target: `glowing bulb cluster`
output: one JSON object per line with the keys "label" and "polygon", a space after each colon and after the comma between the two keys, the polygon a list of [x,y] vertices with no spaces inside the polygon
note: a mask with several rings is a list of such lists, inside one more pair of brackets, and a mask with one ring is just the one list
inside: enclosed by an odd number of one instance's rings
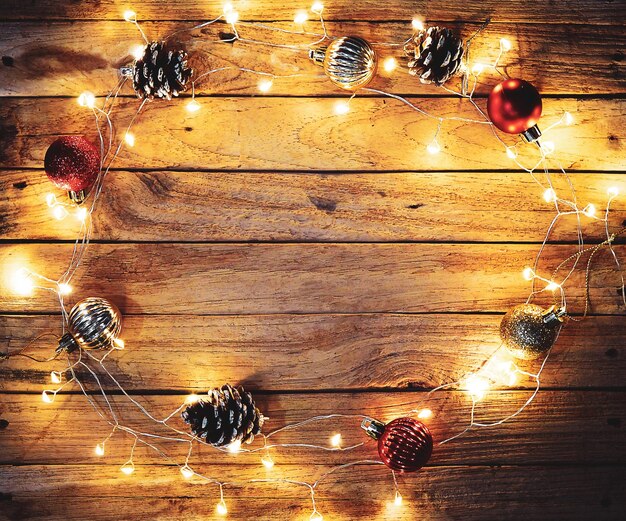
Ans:
{"label": "glowing bulb cluster", "polygon": [[34,289],[35,285],[32,277],[32,273],[25,268],[19,268],[12,276],[10,282],[11,287],[14,292],[19,295],[27,296],[31,295]]}
{"label": "glowing bulb cluster", "polygon": [[86,107],[92,109],[95,107],[95,96],[92,92],[85,91],[79,95],[77,99],[77,103],[82,107]]}
{"label": "glowing bulb cluster", "polygon": [[490,382],[485,378],[475,374],[471,374],[473,375],[468,376],[464,383],[464,387],[468,392],[474,401],[479,401],[483,399],[490,388]]}

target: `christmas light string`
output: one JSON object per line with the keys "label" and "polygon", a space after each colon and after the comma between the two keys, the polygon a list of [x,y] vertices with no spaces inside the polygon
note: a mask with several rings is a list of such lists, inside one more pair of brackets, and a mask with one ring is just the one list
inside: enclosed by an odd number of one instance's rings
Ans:
{"label": "christmas light string", "polygon": [[[446,91],[470,102],[480,119],[432,114],[402,96],[379,89],[365,87],[358,90],[395,99],[424,117],[438,121],[434,137],[427,147],[428,153],[435,154],[441,150],[438,138],[445,121],[452,121],[489,126],[509,158],[530,175],[542,190],[546,203],[554,203],[556,213],[541,244],[532,267],[524,268],[523,276],[533,285],[527,303],[541,292],[559,292],[558,305],[566,310],[567,306],[564,287],[585,254],[589,254],[585,272],[585,305],[583,317],[588,313],[591,261],[601,247],[609,249],[621,278],[621,294],[626,306],[623,270],[613,245],[616,237],[623,232],[611,233],[609,227],[610,205],[618,194],[617,188],[611,188],[603,217],[597,217],[595,205],[589,204],[580,209],[572,183],[563,167],[552,158],[570,188],[571,200],[560,197],[554,186],[547,162],[555,149],[551,142],[536,143],[539,156],[535,165],[529,168],[520,162],[517,151],[521,141],[508,145],[496,132],[493,124],[474,100],[479,75],[486,71],[493,71],[505,78],[499,67],[500,58],[512,47],[508,40],[502,38],[495,62],[469,64],[469,44],[484,25],[467,42],[467,52],[463,66],[462,87],[460,93],[443,85]],[[105,364],[107,356],[125,346],[119,338],[100,358],[80,348],[74,361],[68,352],[66,369],[51,372],[51,381],[60,387],[42,392],[42,400],[51,404],[58,393],[71,383],[76,383],[95,412],[111,426],[111,432],[95,448],[96,455],[104,456],[106,445],[117,431],[124,432],[133,438],[129,459],[121,467],[122,472],[129,475],[135,471],[134,452],[138,444],[145,445],[176,465],[185,479],[196,477],[219,487],[220,499],[215,509],[220,516],[228,513],[223,487],[259,483],[288,484],[307,488],[310,494],[313,520],[323,519],[316,505],[315,491],[325,478],[341,470],[357,465],[383,465],[379,460],[360,460],[334,466],[312,482],[280,478],[221,481],[198,472],[190,466],[194,441],[202,442],[198,438],[169,424],[190,403],[200,398],[193,394],[164,419],[159,419],[126,391]],[[50,279],[22,267],[14,276],[15,289],[19,294],[27,295],[37,288],[57,293],[62,313],[62,330],[65,334],[68,317],[63,298],[71,293],[70,283],[83,259],[92,235],[92,216],[103,187],[105,178],[124,146],[132,147],[136,141],[130,130],[146,104],[147,98],[141,102],[117,145],[112,114],[115,104],[129,76],[127,68],[122,75],[115,89],[104,98],[102,108],[96,107],[96,97],[90,93],[80,94],[78,104],[92,110],[98,132],[101,155],[101,169],[91,195],[91,203],[88,207],[59,202],[52,193],[45,199],[55,218],[62,220],[73,210],[81,225],[68,268],[58,280]],[[433,410],[422,406],[435,393],[443,389],[458,388],[466,390],[471,400],[470,421],[464,430],[437,443],[442,445],[458,438],[475,427],[490,427],[499,425],[519,415],[534,399],[540,389],[540,376],[548,360],[549,352],[544,356],[536,373],[523,370],[510,360],[502,362],[496,358],[504,349],[502,344],[481,365],[458,380],[432,388],[408,413],[427,421]],[[318,15],[323,34],[304,31],[305,16],[299,11],[294,21],[303,30],[294,31],[252,22],[238,22],[238,12],[228,3],[220,16],[191,28],[174,31],[167,39],[183,32],[197,30],[222,21],[232,28],[234,35],[216,43],[235,42],[284,48],[301,52],[332,38],[328,33],[322,12],[324,6],[317,1],[310,10]],[[365,444],[359,443],[343,447],[340,433],[332,436],[330,446],[302,443],[269,443],[270,438],[281,432],[296,430],[311,424],[340,418],[362,420],[367,419],[367,415],[330,414],[315,416],[283,426],[261,436],[263,446],[248,449],[240,446],[215,449],[222,452],[262,453],[261,463],[269,470],[275,465],[270,451],[281,448],[300,448],[329,451],[351,451]],[[529,397],[516,411],[494,422],[477,421],[475,417],[476,405],[485,398],[492,386],[512,387],[520,375],[536,381]],[[560,218],[574,214],[577,221],[577,251],[558,265],[549,279],[539,274],[540,258]],[[101,380],[102,376],[109,379],[126,400],[146,418],[168,430],[168,436],[145,431],[122,424]],[[213,74],[229,70],[236,70],[265,78],[257,85],[262,93],[268,92],[276,78],[316,77],[324,74],[302,73],[283,75],[236,66],[225,66],[202,72],[191,81],[191,98],[186,107],[192,113],[202,108],[196,97],[196,84]],[[317,37],[314,42],[297,45],[280,44],[241,37],[236,26],[261,28],[289,35]],[[604,223],[606,240],[590,248],[585,248],[582,217]],[[157,440],[189,444],[184,464],[179,463],[156,445]],[[97,388],[95,398],[76,373],[78,366],[88,372]],[[124,19],[136,26],[146,44],[150,42],[141,28],[133,11],[124,13]],[[545,129],[544,135],[559,125],[574,123],[571,114],[567,113]],[[381,63],[387,74],[398,68],[395,58],[389,57]],[[396,507],[403,503],[395,472],[392,470]],[[350,100],[357,95],[357,91],[334,109],[340,114],[348,112]],[[405,46],[411,39],[401,42],[377,42],[372,45],[386,47]],[[569,262],[567,274],[557,283],[558,272]],[[20,351],[5,356],[22,355],[38,362],[50,362],[32,357]],[[415,30],[423,30],[423,26],[417,18],[412,24]],[[541,168],[543,172],[544,182],[534,173]],[[99,393],[103,406],[96,399]],[[96,364],[98,373],[90,365]]]}

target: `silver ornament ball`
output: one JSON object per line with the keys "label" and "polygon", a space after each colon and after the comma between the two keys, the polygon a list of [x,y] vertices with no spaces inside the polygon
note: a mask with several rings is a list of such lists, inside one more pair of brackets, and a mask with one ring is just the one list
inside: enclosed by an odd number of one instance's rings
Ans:
{"label": "silver ornament ball", "polygon": [[361,38],[352,36],[347,36],[333,40],[326,48],[320,48],[309,51],[309,56],[313,62],[323,67],[326,74],[333,83],[341,88],[348,90],[355,90],[368,84],[372,79],[375,73],[377,60],[376,53],[368,42]]}
{"label": "silver ornament ball", "polygon": [[71,352],[79,348],[90,350],[109,348],[118,336],[121,330],[121,314],[116,306],[104,298],[91,297],[78,302],[72,309],[68,317],[68,331],[59,341],[57,352],[63,351]]}
{"label": "silver ornament ball", "polygon": [[501,339],[508,351],[516,358],[526,360],[533,360],[542,356],[554,345],[563,324],[564,309],[553,307],[546,309],[534,304],[524,304],[513,307],[503,318],[500,327],[500,333]]}

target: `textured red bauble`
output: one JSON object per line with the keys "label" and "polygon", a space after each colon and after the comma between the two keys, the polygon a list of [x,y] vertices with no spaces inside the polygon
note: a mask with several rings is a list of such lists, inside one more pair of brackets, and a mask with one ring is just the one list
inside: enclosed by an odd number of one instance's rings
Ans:
{"label": "textured red bauble", "polygon": [[59,188],[72,192],[87,191],[92,187],[96,180],[100,170],[100,154],[95,145],[82,136],[64,136],[56,140],[51,144],[46,153],[44,163],[46,173],[51,181]]}
{"label": "textured red bauble", "polygon": [[[489,118],[498,129],[509,134],[522,134],[536,126],[542,112],[542,102],[540,94],[532,84],[520,79],[508,79],[495,86],[489,95],[487,107]],[[527,138],[530,141],[536,140]]]}
{"label": "textured red bauble", "polygon": [[361,425],[368,435],[378,441],[378,452],[383,463],[393,470],[399,472],[413,472],[418,470],[428,462],[433,449],[433,441],[431,433],[423,423],[410,417],[396,418],[386,425],[370,418],[365,419]]}

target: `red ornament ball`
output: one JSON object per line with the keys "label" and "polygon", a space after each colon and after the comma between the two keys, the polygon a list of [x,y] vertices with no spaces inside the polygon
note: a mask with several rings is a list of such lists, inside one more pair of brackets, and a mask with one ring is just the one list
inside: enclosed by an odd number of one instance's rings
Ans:
{"label": "red ornament ball", "polygon": [[57,187],[68,191],[77,192],[89,189],[95,182],[100,171],[100,154],[95,145],[82,136],[65,136],[57,139],[50,145],[46,153],[44,161],[45,171],[49,178]]}
{"label": "red ornament ball", "polygon": [[502,131],[511,134],[521,134],[537,124],[542,112],[542,102],[540,94],[532,84],[520,79],[508,79],[495,86],[489,96],[487,106],[489,117],[495,126]]}
{"label": "red ornament ball", "polygon": [[397,418],[386,425],[382,434],[378,439],[378,450],[381,460],[392,470],[400,472],[415,472],[427,463],[433,450],[433,441],[431,433],[423,423],[410,417]]}

